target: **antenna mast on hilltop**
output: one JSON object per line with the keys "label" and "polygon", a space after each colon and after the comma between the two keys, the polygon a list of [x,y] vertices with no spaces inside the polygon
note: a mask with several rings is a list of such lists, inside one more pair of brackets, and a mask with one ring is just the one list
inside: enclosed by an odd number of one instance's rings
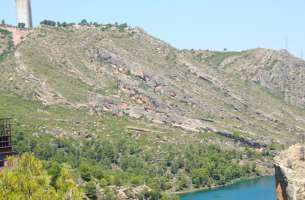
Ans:
{"label": "antenna mast on hilltop", "polygon": [[16,4],[17,18],[17,25],[22,24],[24,24],[26,28],[32,28],[32,15],[31,4],[31,0],[16,0]]}

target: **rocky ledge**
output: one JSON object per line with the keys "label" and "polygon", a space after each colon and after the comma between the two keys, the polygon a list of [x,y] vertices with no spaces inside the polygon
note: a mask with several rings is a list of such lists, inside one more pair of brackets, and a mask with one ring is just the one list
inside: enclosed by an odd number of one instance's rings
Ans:
{"label": "rocky ledge", "polygon": [[278,200],[305,200],[305,145],[298,144],[291,147],[280,154],[275,158],[275,169],[276,189]]}

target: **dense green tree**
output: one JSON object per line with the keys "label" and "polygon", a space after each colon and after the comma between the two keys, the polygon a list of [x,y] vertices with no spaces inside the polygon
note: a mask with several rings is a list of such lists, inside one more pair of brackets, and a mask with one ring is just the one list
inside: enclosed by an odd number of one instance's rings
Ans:
{"label": "dense green tree", "polygon": [[44,20],[39,23],[42,25],[53,26],[53,27],[57,25],[58,24],[54,21],[50,20]]}
{"label": "dense green tree", "polygon": [[75,177],[73,177],[72,172],[72,171],[69,166],[64,166],[61,168],[60,175],[56,182],[56,186],[57,192],[62,199],[67,200],[75,200],[82,199],[84,198],[84,194],[83,192],[77,185],[74,181]]}
{"label": "dense green tree", "polygon": [[126,28],[128,27],[127,23],[123,23],[121,24],[117,24],[118,30],[121,32],[123,32],[125,29]]}
{"label": "dense green tree", "polygon": [[104,193],[101,199],[104,200],[119,200],[116,196],[114,192],[111,188],[107,187],[106,189],[105,187]]}
{"label": "dense green tree", "polygon": [[91,172],[91,166],[85,163],[86,162],[81,162],[83,163],[80,165],[80,170],[81,178],[88,182],[89,181],[92,179]]}
{"label": "dense green tree", "polygon": [[42,163],[29,154],[25,154],[19,159],[12,157],[8,159],[8,166],[3,169],[0,174],[0,196],[9,199],[51,199],[58,199],[59,197],[56,192],[54,188],[50,184],[50,177],[44,169]]}
{"label": "dense green tree", "polygon": [[64,27],[68,27],[68,23],[64,22],[62,22],[61,26]]}
{"label": "dense green tree", "polygon": [[[48,135],[31,136],[30,134],[17,133],[13,139],[15,149],[18,153],[33,152],[38,159],[45,160],[47,171],[51,176],[51,185],[56,187],[56,183],[60,175],[60,171],[62,167],[62,163],[66,163],[76,170],[82,180],[86,182],[96,181],[100,187],[104,188],[108,186],[138,186],[146,184],[152,189],[152,196],[160,197],[162,192],[168,190],[178,188],[178,190],[183,190],[189,187],[204,187],[224,184],[236,179],[257,174],[255,163],[241,166],[238,163],[241,158],[241,152],[235,151],[222,150],[221,147],[214,145],[187,145],[178,147],[174,145],[167,145],[161,146],[159,150],[151,149],[142,149],[132,137],[126,136],[110,140],[97,139],[95,140],[58,138]],[[257,157],[257,153],[247,150],[249,158]]]}
{"label": "dense green tree", "polygon": [[192,173],[192,181],[195,186],[198,187],[206,186],[209,182],[210,180],[209,173],[207,168],[200,168],[198,169],[194,169]]}
{"label": "dense green tree", "polygon": [[25,27],[25,23],[18,23],[17,27],[21,29],[24,29]]}
{"label": "dense green tree", "polygon": [[181,172],[182,173],[179,173],[177,182],[178,190],[180,191],[185,189],[188,188],[189,184],[188,176],[185,174]]}
{"label": "dense green tree", "polygon": [[97,191],[96,187],[97,187],[95,183],[93,181],[89,181],[91,182],[86,183],[85,188],[86,196],[92,200],[96,200],[97,198]]}
{"label": "dense green tree", "polygon": [[82,21],[78,24],[84,26],[85,26],[89,25],[88,21],[86,19],[82,19],[84,20],[80,20]]}
{"label": "dense green tree", "polygon": [[4,197],[8,200],[21,199],[31,199],[36,200],[40,199],[61,200],[71,200],[82,199],[84,195],[81,189],[75,183],[68,168],[64,167],[61,170],[61,172],[56,184],[56,188],[52,187],[51,182],[51,178],[48,174],[43,165],[41,161],[38,160],[33,156],[29,154],[23,154],[20,158],[16,157],[12,157],[8,159],[8,163],[6,167],[0,172],[0,197]]}

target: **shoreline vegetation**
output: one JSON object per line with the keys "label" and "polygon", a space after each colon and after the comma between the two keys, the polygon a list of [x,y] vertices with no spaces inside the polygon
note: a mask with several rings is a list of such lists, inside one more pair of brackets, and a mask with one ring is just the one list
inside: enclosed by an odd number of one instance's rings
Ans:
{"label": "shoreline vegetation", "polygon": [[236,179],[222,185],[207,187],[196,188],[183,191],[180,191],[172,193],[174,195],[178,195],[180,197],[184,195],[186,195],[192,193],[208,191],[212,190],[226,187],[231,186],[235,184],[243,182],[252,180],[256,180],[260,178],[269,177],[274,177],[271,175],[266,175],[262,176],[258,176],[246,177]]}
{"label": "shoreline vegetation", "polygon": [[[110,114],[104,114],[97,119],[92,116],[87,116],[84,110],[70,110],[58,107],[45,107],[39,104],[18,98],[13,95],[0,94],[0,107],[4,111],[14,111],[14,116],[18,116],[12,140],[16,152],[20,155],[30,153],[43,162],[45,169],[51,177],[52,183],[56,183],[60,171],[63,165],[69,165],[77,178],[83,180],[82,187],[87,197],[94,200],[101,190],[105,197],[114,197],[121,188],[138,188],[146,185],[149,189],[133,195],[143,195],[156,199],[168,196],[170,190],[182,190],[192,186],[188,184],[199,187],[205,185],[215,185],[227,182],[236,178],[260,175],[255,161],[267,159],[269,155],[248,148],[242,149],[226,149],[216,144],[207,144],[210,139],[218,139],[212,134],[200,135],[205,145],[192,139],[178,145],[165,143],[161,143],[158,149],[154,148],[157,140],[153,135],[142,135],[136,137],[125,129],[126,125],[136,123],[123,117],[116,117]],[[45,121],[44,117],[29,116],[28,112],[35,112],[41,110],[48,113],[48,118],[60,119],[67,118],[72,119],[76,122],[80,121],[79,116],[86,116],[83,124],[95,126],[96,132],[95,136],[74,138],[41,133],[35,124],[44,124],[49,127],[70,127],[70,121],[54,125],[52,121]],[[167,129],[166,137],[172,136],[179,142],[182,133],[178,134]],[[82,123],[77,128],[82,130]],[[23,124],[28,124],[25,128]],[[97,187],[102,189],[97,191]],[[239,164],[242,161],[244,165]]]}
{"label": "shoreline vegetation", "polygon": [[[182,149],[178,150],[174,146],[162,148],[163,152],[168,152],[168,156],[161,159],[163,161],[158,163],[152,158],[157,157],[156,152],[138,148],[138,143],[131,138],[119,134],[120,139],[116,138],[112,138],[106,141],[102,139],[90,140],[81,139],[79,140],[58,138],[47,135],[32,136],[29,134],[17,133],[14,138],[14,142],[18,153],[22,153],[31,152],[45,163],[46,169],[55,181],[58,173],[54,173],[54,168],[61,168],[61,163],[65,163],[72,167],[77,173],[80,178],[85,181],[85,191],[88,196],[96,196],[96,191],[91,191],[98,186],[106,189],[112,188],[112,186],[138,187],[146,183],[151,190],[148,195],[153,197],[166,193],[166,190],[174,187],[180,190],[187,187],[191,180],[193,185],[215,184],[228,181],[232,184],[234,182],[229,180],[234,177],[256,177],[257,172],[254,166],[242,166],[230,161],[241,156],[239,151],[228,151],[224,152],[220,147],[211,145],[207,146],[196,145],[186,146]],[[120,169],[116,170],[112,168],[115,164]],[[176,178],[174,186],[169,183]],[[158,172],[152,168],[158,166]],[[113,190],[110,196],[116,192]],[[177,192],[175,195],[182,194]],[[98,151],[99,154],[93,153]],[[212,170],[217,168],[218,171]],[[144,153],[144,157],[140,156]],[[152,172],[156,172],[152,176]]]}

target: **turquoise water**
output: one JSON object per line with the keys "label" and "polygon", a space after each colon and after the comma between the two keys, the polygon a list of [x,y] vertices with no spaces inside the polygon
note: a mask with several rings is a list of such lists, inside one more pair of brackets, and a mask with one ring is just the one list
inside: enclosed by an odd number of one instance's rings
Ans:
{"label": "turquoise water", "polygon": [[186,194],[181,196],[181,200],[276,200],[275,191],[275,184],[274,177],[264,177],[253,180],[244,181],[228,186],[221,188],[214,189],[203,191]]}

